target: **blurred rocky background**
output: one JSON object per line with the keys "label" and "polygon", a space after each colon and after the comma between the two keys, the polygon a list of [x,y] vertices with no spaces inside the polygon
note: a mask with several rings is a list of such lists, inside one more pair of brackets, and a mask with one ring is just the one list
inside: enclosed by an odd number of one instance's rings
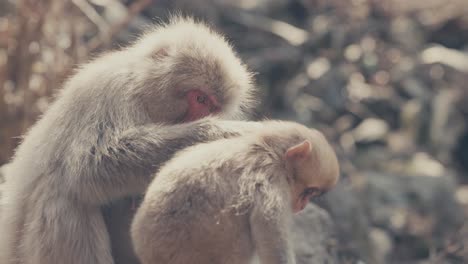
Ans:
{"label": "blurred rocky background", "polygon": [[293,234],[299,263],[468,263],[468,126],[468,1],[462,0],[181,0],[0,0],[0,164],[7,163],[25,131],[49,105],[55,92],[78,64],[86,61],[102,51],[125,45],[151,24],[166,20],[169,14],[178,11],[193,15],[210,23],[219,31],[224,32],[256,75],[263,104],[254,116],[258,119],[265,117],[294,120],[321,129],[333,143],[341,159],[342,180],[336,189],[308,207],[296,220]]}

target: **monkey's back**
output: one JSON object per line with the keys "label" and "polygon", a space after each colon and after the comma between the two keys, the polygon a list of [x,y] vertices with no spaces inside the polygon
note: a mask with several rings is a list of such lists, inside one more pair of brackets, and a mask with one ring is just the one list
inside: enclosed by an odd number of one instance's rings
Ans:
{"label": "monkey's back", "polygon": [[[192,263],[249,263],[254,253],[253,243],[249,233],[244,231],[249,229],[249,210],[237,214],[232,206],[236,199],[239,192],[238,179],[241,169],[229,167],[228,161],[222,166],[213,166],[220,158],[216,151],[209,156],[205,156],[203,152],[188,150],[198,155],[203,154],[204,160],[199,163],[184,164],[184,170],[173,168],[165,168],[158,174],[149,187],[145,198],[134,219],[132,226],[132,236],[136,252],[144,264],[149,263],[169,263],[173,264]],[[168,166],[176,165],[178,160],[184,160],[192,156],[182,154],[172,161]],[[207,144],[202,144],[204,148],[211,149]]]}

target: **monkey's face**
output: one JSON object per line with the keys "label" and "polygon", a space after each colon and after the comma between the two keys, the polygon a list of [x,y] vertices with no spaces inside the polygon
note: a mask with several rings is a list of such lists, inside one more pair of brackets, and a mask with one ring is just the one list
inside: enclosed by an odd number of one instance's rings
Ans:
{"label": "monkey's face", "polygon": [[188,106],[187,111],[184,116],[183,121],[193,121],[207,116],[213,114],[217,114],[221,109],[220,105],[216,97],[201,90],[194,89],[187,92],[186,97],[186,101]]}
{"label": "monkey's face", "polygon": [[312,198],[317,197],[325,193],[335,185],[338,179],[339,171],[336,155],[326,141],[314,137],[314,146],[308,139],[299,144],[288,149],[286,153],[287,160],[294,169],[295,174],[292,178],[291,189],[292,207],[294,214],[302,211]]}
{"label": "monkey's face", "polygon": [[[162,121],[172,123],[189,122],[197,120],[210,115],[217,115],[229,119],[233,118],[233,112],[239,112],[241,105],[238,99],[240,97],[237,86],[229,82],[229,78],[223,74],[222,70],[215,62],[209,63],[203,60],[207,58],[194,58],[184,54],[175,54],[174,57],[163,57],[158,59],[160,63],[167,62],[173,69],[167,71],[168,73],[159,79],[155,78],[151,79],[146,83],[152,84],[156,84],[150,92],[146,93],[142,96],[146,105],[146,109],[152,120],[158,122]],[[157,87],[158,84],[162,84],[165,86]],[[157,67],[155,67],[153,71],[157,71]]]}
{"label": "monkey's face", "polygon": [[230,119],[230,113],[233,109],[238,112],[241,105],[238,100],[240,96],[239,90],[239,84],[231,82],[230,72],[226,72],[223,61],[215,56],[208,54],[201,56],[205,51],[201,51],[194,53],[192,49],[191,52],[185,52],[172,54],[174,57],[167,59],[172,59],[174,69],[171,73],[172,82],[176,87],[177,92],[183,95],[184,105],[187,106],[182,119],[183,122],[193,121],[211,115],[218,115]]}
{"label": "monkey's face", "polygon": [[[205,79],[203,75],[196,76],[192,74],[177,72],[169,75],[169,82],[171,86],[155,87],[149,92],[141,95],[141,97],[149,117],[155,122],[180,123],[194,121],[210,115],[220,115],[225,110],[225,98],[221,97],[211,86]],[[178,79],[182,76],[183,80]]]}
{"label": "monkey's face", "polygon": [[170,23],[157,27],[152,31],[147,33],[128,50],[128,55],[134,58],[131,71],[133,71],[132,78],[135,77],[134,86],[138,87],[137,96],[143,99],[145,109],[147,114],[154,122],[167,122],[171,123],[197,120],[211,114],[215,114],[225,119],[242,119],[253,110],[255,105],[252,75],[235,53],[224,37],[202,23],[198,23],[192,20],[175,17]]}

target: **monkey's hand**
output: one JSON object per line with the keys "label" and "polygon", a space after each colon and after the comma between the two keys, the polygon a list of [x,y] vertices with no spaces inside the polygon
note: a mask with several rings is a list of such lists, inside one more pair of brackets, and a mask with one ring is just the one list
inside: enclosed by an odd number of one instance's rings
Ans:
{"label": "monkey's hand", "polygon": [[[216,118],[206,118],[195,122],[172,125],[160,125],[154,124],[135,127],[120,132],[110,131],[104,131],[98,141],[94,143],[90,140],[90,136],[79,142],[74,142],[75,147],[67,156],[64,168],[63,185],[67,194],[86,203],[101,205],[120,198],[142,194],[150,182],[154,173],[161,165],[172,157],[179,150],[198,143],[236,136],[252,131],[259,127],[259,123],[251,122],[220,120]],[[78,173],[67,173],[67,168],[78,168]],[[74,177],[66,177],[70,174]]]}
{"label": "monkey's hand", "polygon": [[261,122],[249,121],[237,121],[225,120],[213,118],[209,118],[199,121],[203,123],[207,121],[212,123],[208,125],[209,131],[217,135],[222,134],[225,138],[248,135],[263,131],[265,125]]}
{"label": "monkey's hand", "polygon": [[257,193],[253,208],[250,217],[250,223],[252,235],[260,264],[296,264],[295,257],[291,244],[289,236],[289,229],[291,216],[287,206],[283,197],[287,197],[286,190],[281,190],[278,185],[271,185],[265,188],[269,191]]}

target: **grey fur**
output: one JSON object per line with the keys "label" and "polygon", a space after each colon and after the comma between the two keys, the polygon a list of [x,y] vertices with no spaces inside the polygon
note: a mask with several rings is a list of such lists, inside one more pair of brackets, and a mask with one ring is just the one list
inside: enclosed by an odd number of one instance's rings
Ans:
{"label": "grey fur", "polygon": [[248,108],[251,102],[251,92],[250,75],[224,39],[206,27],[189,19],[175,18],[171,23],[158,27],[128,48],[106,54],[81,67],[65,85],[55,101],[42,117],[25,136],[10,165],[1,200],[0,231],[0,264],[51,264],[56,263],[79,264],[113,264],[109,238],[101,211],[102,206],[124,197],[142,194],[151,180],[153,172],[178,150],[196,143],[236,135],[246,124],[239,121],[224,121],[214,118],[208,118],[191,123],[177,124],[188,108],[180,93],[192,88],[206,89],[215,93],[223,100],[223,117],[240,117],[240,105]]}

